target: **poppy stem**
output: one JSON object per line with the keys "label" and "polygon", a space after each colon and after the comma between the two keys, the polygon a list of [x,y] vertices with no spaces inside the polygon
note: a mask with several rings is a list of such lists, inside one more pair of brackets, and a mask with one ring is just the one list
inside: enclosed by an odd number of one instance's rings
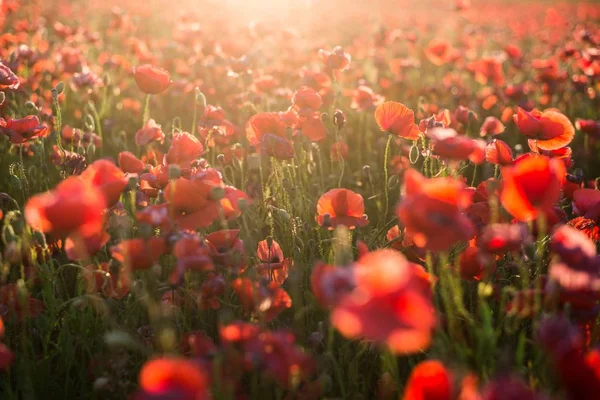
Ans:
{"label": "poppy stem", "polygon": [[387,216],[389,208],[389,204],[388,181],[388,169],[389,155],[391,146],[391,142],[394,136],[390,135],[389,134],[385,149],[384,158],[384,179],[385,201],[385,206],[384,219],[386,215]]}
{"label": "poppy stem", "polygon": [[143,126],[145,125],[149,118],[150,99],[151,95],[149,93],[147,96],[146,94],[145,105],[143,115]]}

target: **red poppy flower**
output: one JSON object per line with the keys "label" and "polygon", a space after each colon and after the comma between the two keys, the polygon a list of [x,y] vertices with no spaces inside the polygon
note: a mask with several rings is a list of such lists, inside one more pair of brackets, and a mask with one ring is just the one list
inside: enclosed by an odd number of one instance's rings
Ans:
{"label": "red poppy flower", "polygon": [[568,399],[583,399],[589,397],[589,393],[598,393],[600,389],[600,354],[597,350],[585,351],[584,344],[584,338],[581,332],[564,317],[556,317],[543,320],[539,330],[539,338],[542,345],[550,356],[559,379],[567,393]]}
{"label": "red poppy flower", "polygon": [[0,90],[11,89],[17,89],[20,84],[19,78],[15,75],[11,69],[4,64],[5,63],[0,62]]}
{"label": "red poppy flower", "polygon": [[348,145],[344,142],[340,141],[334,143],[331,147],[330,156],[332,160],[337,161],[341,161],[347,158],[349,154],[349,149]]}
{"label": "red poppy flower", "polygon": [[346,54],[341,46],[335,46],[332,51],[328,51],[321,49],[319,51],[319,55],[326,65],[332,70],[342,71],[348,69],[351,61],[351,57],[347,52]]}
{"label": "red poppy flower", "polygon": [[46,233],[51,232],[59,236],[75,233],[84,236],[93,235],[103,230],[104,220],[103,212],[106,208],[106,199],[100,189],[76,177],[70,177],[58,184],[54,190],[33,196],[28,201],[25,207],[25,219],[31,227]]}
{"label": "red poppy flower", "polygon": [[233,220],[241,215],[244,208],[243,204],[246,206],[250,204],[251,201],[246,193],[232,186],[224,186],[225,193],[224,197],[220,200],[220,204],[224,213],[225,218],[229,220]]}
{"label": "red poppy flower", "polygon": [[118,156],[118,162],[119,166],[123,172],[128,173],[132,173],[139,174],[146,169],[146,164],[135,156],[133,153],[126,151],[121,151]]}
{"label": "red poppy flower", "polygon": [[505,128],[504,124],[496,118],[492,116],[486,118],[480,129],[480,135],[481,137],[498,135],[504,132]]}
{"label": "red poppy flower", "polygon": [[531,239],[526,226],[521,224],[511,224],[497,223],[486,226],[477,240],[477,246],[487,253],[502,255],[508,252],[516,251],[520,250],[522,246],[530,243]]}
{"label": "red poppy flower", "polygon": [[208,226],[219,217],[220,201],[224,193],[224,185],[220,173],[213,169],[207,169],[199,174],[194,178],[190,180],[183,178],[171,181],[164,190],[165,199],[169,205],[169,211],[172,217],[178,224],[181,229],[195,229]]}
{"label": "red poppy flower", "polygon": [[161,128],[161,125],[157,124],[154,119],[149,119],[142,128],[137,131],[135,135],[135,141],[138,146],[144,146],[150,143],[155,141],[161,144],[164,143],[165,135]]}
{"label": "red poppy flower", "polygon": [[489,143],[487,145],[485,151],[485,158],[487,162],[496,165],[505,166],[513,164],[513,158],[512,151],[509,145],[503,141],[498,139],[494,139]]}
{"label": "red poppy flower", "polygon": [[363,256],[352,266],[356,286],[350,293],[343,295],[332,311],[331,322],[344,336],[351,338],[363,338],[385,344],[395,353],[406,354],[421,351],[429,346],[433,328],[436,322],[431,289],[431,282],[421,266],[409,262],[399,253],[389,248],[373,252]]}
{"label": "red poppy flower", "polygon": [[446,63],[451,61],[457,57],[457,53],[455,49],[453,49],[450,43],[444,40],[433,39],[428,45],[425,49],[425,55],[430,62],[436,66],[440,66]]}
{"label": "red poppy flower", "polygon": [[449,400],[453,399],[453,376],[440,361],[434,360],[427,360],[420,363],[416,366],[412,370],[407,383],[404,395],[404,400]]}
{"label": "red poppy flower", "polygon": [[143,270],[148,269],[154,265],[162,255],[166,253],[167,249],[164,237],[152,237],[147,240],[140,238],[125,240],[118,244],[110,248],[111,254],[113,258],[121,263],[128,270]]}
{"label": "red poppy flower", "polygon": [[403,137],[410,140],[417,140],[421,132],[415,122],[414,112],[401,103],[394,102],[388,101],[390,102],[385,102],[378,106],[375,112],[375,118],[381,130],[386,131],[396,136]]}
{"label": "red poppy flower", "polygon": [[2,343],[0,343],[0,371],[7,371],[11,365],[12,365],[15,359],[15,355],[14,354],[7,346]]}
{"label": "red poppy flower", "polygon": [[288,160],[294,158],[294,150],[293,143],[289,140],[285,138],[268,133],[262,136],[260,146],[261,153],[267,156],[273,157],[279,160]]}
{"label": "red poppy flower", "polygon": [[288,271],[292,264],[292,260],[289,258],[285,258],[282,250],[278,242],[274,240],[263,240],[258,243],[257,256],[260,262],[256,267],[260,275],[271,281],[273,281],[281,285],[288,278]]}
{"label": "red poppy flower", "polygon": [[528,112],[518,106],[517,113],[513,117],[516,124],[521,133],[531,138],[536,140],[536,146],[542,150],[553,150],[558,149],[567,145],[573,140],[575,133],[574,127],[568,118],[562,113],[552,110],[547,110],[543,112],[536,110]]}
{"label": "red poppy flower", "polygon": [[309,112],[313,112],[319,109],[322,105],[323,101],[320,95],[312,88],[304,86],[299,89],[295,91],[292,97],[292,103],[294,108],[297,112],[301,114],[305,112],[304,110],[308,109]]}
{"label": "red poppy flower", "polygon": [[262,112],[251,117],[246,124],[246,135],[250,145],[257,147],[261,144],[262,137],[266,134],[277,136],[283,139],[287,139],[285,134],[286,126],[280,113]]}
{"label": "red poppy flower", "polygon": [[219,265],[240,273],[245,269],[245,253],[243,241],[239,238],[240,230],[238,229],[228,229],[214,232],[205,237],[211,252],[211,256],[214,262]]}
{"label": "red poppy flower", "polygon": [[81,235],[68,236],[65,240],[64,248],[68,258],[71,260],[84,260],[94,255],[104,247],[108,242],[110,238],[110,235],[104,231],[100,231],[88,236],[79,236]]}
{"label": "red poppy flower", "polygon": [[216,275],[213,273],[209,273],[207,278],[202,284],[200,288],[200,304],[202,309],[212,309],[216,310],[220,308],[220,304],[219,297],[224,295],[226,287],[226,282],[222,275]]}
{"label": "red poppy flower", "polygon": [[269,322],[273,320],[282,312],[287,309],[292,307],[292,301],[288,293],[275,282],[271,282],[267,284],[263,284],[259,282],[254,282],[247,278],[238,278],[230,284],[240,300],[242,307],[246,313],[259,313],[263,315],[265,322]]}
{"label": "red poppy flower", "polygon": [[317,142],[323,140],[326,136],[327,132],[323,121],[319,113],[315,113],[315,114],[311,116],[306,118],[302,118],[296,126],[297,132],[301,132],[303,136],[307,137],[311,142]]}
{"label": "red poppy flower", "polygon": [[204,146],[197,138],[186,132],[179,132],[174,134],[173,140],[165,157],[165,162],[168,164],[176,164],[184,168],[188,168],[190,163],[200,157],[204,151]]}
{"label": "red poppy flower", "polygon": [[590,120],[577,119],[575,123],[575,127],[579,130],[588,135],[594,138],[600,139],[600,121]]}
{"label": "red poppy flower", "polygon": [[86,279],[88,286],[88,291],[95,293],[100,293],[104,296],[111,298],[121,299],[129,293],[130,287],[130,282],[129,275],[122,267],[112,271],[111,270],[108,263],[103,263],[98,266],[92,265],[87,266],[83,273],[83,277]]}
{"label": "red poppy flower", "polygon": [[503,207],[519,221],[530,221],[536,219],[540,212],[551,208],[560,196],[561,184],[565,174],[564,164],[560,161],[543,156],[525,156],[516,160],[513,166],[503,168],[503,185],[500,198]]}
{"label": "red poppy flower", "polygon": [[460,136],[454,129],[448,128],[435,128],[427,130],[427,136],[431,139],[433,146],[433,153],[445,159],[459,161],[467,159],[476,164],[482,163],[485,158],[485,142],[479,139],[472,139],[464,136]]}
{"label": "red poppy flower", "polygon": [[502,60],[495,57],[485,57],[479,60],[471,62],[467,66],[468,70],[474,73],[476,81],[481,84],[484,85],[491,81],[497,86],[503,86],[505,81],[502,66]]}
{"label": "red poppy flower", "polygon": [[139,89],[146,94],[157,94],[166,90],[172,83],[169,73],[165,70],[148,64],[144,64],[133,69],[134,78]]}
{"label": "red poppy flower", "polygon": [[575,228],[568,225],[563,225],[554,231],[551,238],[550,247],[553,251],[559,255],[562,261],[572,266],[583,265],[589,262],[592,258],[596,256],[596,246],[588,237]]}
{"label": "red poppy flower", "polygon": [[461,254],[459,260],[459,273],[462,279],[469,280],[479,281],[483,279],[486,273],[489,275],[491,273],[495,270],[495,262],[491,257],[487,257],[480,249],[473,244],[470,244]]}
{"label": "red poppy flower", "polygon": [[583,217],[577,217],[568,222],[568,224],[578,230],[593,242],[597,244],[600,242],[600,227],[597,221]]}
{"label": "red poppy flower", "polygon": [[321,306],[325,308],[333,307],[346,294],[352,291],[355,285],[353,270],[350,268],[340,268],[320,262],[313,267],[311,275],[311,289],[316,299]]}
{"label": "red poppy flower", "polygon": [[360,85],[357,89],[353,91],[351,103],[350,107],[355,110],[362,112],[369,111],[378,106],[383,102],[384,98],[378,95],[369,87],[364,85]]}
{"label": "red poppy flower", "polygon": [[128,184],[128,180],[123,171],[110,161],[106,160],[98,160],[93,163],[80,175],[82,179],[88,182],[99,189],[104,195],[106,199],[107,206],[110,207],[119,201],[121,194],[127,185]]}
{"label": "red poppy flower", "polygon": [[173,249],[173,254],[177,259],[176,265],[169,279],[170,283],[175,285],[179,283],[187,271],[210,271],[214,269],[209,246],[199,236],[192,234],[186,234],[177,241]]}
{"label": "red poppy flower", "polygon": [[533,391],[518,377],[510,375],[506,375],[494,379],[485,386],[482,391],[482,399],[487,400],[513,399],[526,400],[548,400],[545,396],[537,394]]}
{"label": "red poppy flower", "polygon": [[332,189],[321,196],[318,201],[317,206],[317,215],[316,219],[319,225],[327,228],[331,230],[340,225],[344,225],[350,229],[357,227],[363,227],[369,223],[364,212],[365,210],[363,197],[359,194],[347,189]]}
{"label": "red poppy flower", "polygon": [[46,126],[41,124],[37,116],[32,115],[19,119],[13,119],[9,118],[5,120],[0,117],[0,133],[6,135],[13,144],[22,144],[40,137],[45,137],[48,131]]}
{"label": "red poppy flower", "polygon": [[427,179],[413,169],[408,169],[405,174],[405,185],[406,195],[396,209],[396,213],[417,246],[434,251],[445,251],[457,242],[471,239],[475,233],[474,227],[467,216],[463,213],[471,203],[473,192],[467,189],[461,181],[450,178],[441,178]]}
{"label": "red poppy flower", "polygon": [[145,363],[140,372],[139,378],[140,390],[143,392],[137,394],[142,398],[175,398],[183,400],[206,400],[210,398],[209,383],[210,385],[210,377],[200,364],[185,359],[169,358],[158,358]]}
{"label": "red poppy flower", "polygon": [[572,203],[573,213],[580,216],[585,216],[590,219],[600,219],[600,190],[585,188],[577,189],[573,194],[573,199]]}

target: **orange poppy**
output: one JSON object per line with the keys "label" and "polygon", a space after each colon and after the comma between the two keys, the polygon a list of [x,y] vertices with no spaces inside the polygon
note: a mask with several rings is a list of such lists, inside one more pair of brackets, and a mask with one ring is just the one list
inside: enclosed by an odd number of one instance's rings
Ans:
{"label": "orange poppy", "polygon": [[415,119],[414,112],[401,103],[389,101],[383,103],[378,106],[375,112],[375,118],[381,130],[388,132],[396,136],[403,137],[410,140],[417,140],[420,133],[419,127],[415,123]]}
{"label": "orange poppy", "polygon": [[554,110],[547,110],[543,112],[535,110],[528,112],[519,107],[513,117],[516,124],[521,133],[531,138],[536,140],[536,147],[542,150],[555,150],[567,145],[573,140],[575,133],[574,127],[568,118],[563,114]]}
{"label": "orange poppy", "polygon": [[59,236],[74,233],[84,236],[93,235],[103,230],[104,220],[103,212],[106,208],[106,199],[100,189],[77,177],[70,177],[57,185],[54,190],[33,196],[27,201],[24,212],[27,223],[34,229],[47,233],[51,232]]}
{"label": "orange poppy", "polygon": [[533,156],[524,156],[516,160],[512,166],[503,168],[502,172],[503,178],[503,185],[500,197],[501,205],[514,217],[520,221],[528,221],[535,220],[541,211],[547,211],[559,199],[562,181],[565,175],[564,165],[561,161],[542,156],[531,155]]}
{"label": "orange poppy", "polygon": [[408,169],[405,174],[405,188],[406,194],[396,209],[396,213],[399,219],[410,233],[413,241],[418,247],[425,248],[434,251],[445,251],[458,242],[471,239],[475,234],[474,226],[464,212],[471,204],[473,192],[467,189],[463,182],[452,178],[439,178],[427,179],[413,169]]}
{"label": "orange poppy", "polygon": [[419,265],[408,262],[401,253],[387,248],[363,255],[352,267],[356,287],[350,292],[341,296],[331,314],[331,323],[347,338],[363,338],[387,345],[393,353],[406,354],[421,351],[429,346],[436,320],[429,277]]}
{"label": "orange poppy", "polygon": [[440,361],[434,360],[427,360],[421,362],[413,368],[407,382],[403,400],[453,400],[453,377],[451,373]]}
{"label": "orange poppy", "polygon": [[148,64],[144,64],[133,69],[134,78],[139,89],[146,94],[157,94],[166,90],[172,83],[169,73],[165,70]]}
{"label": "orange poppy", "polygon": [[365,214],[365,210],[363,197],[359,194],[347,189],[332,189],[321,196],[318,201],[317,206],[317,215],[316,219],[319,225],[327,228],[331,230],[340,225],[344,225],[350,229],[366,226],[369,222]]}
{"label": "orange poppy", "polygon": [[107,160],[98,160],[93,163],[80,175],[82,179],[88,182],[99,189],[105,196],[108,208],[112,206],[119,201],[121,194],[127,185],[128,184],[128,180],[123,171],[112,162]]}

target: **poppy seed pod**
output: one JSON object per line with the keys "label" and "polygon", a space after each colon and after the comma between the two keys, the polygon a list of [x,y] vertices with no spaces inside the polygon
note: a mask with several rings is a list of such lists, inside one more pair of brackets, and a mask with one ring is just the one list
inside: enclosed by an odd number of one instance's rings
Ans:
{"label": "poppy seed pod", "polygon": [[338,129],[342,129],[346,124],[346,117],[343,111],[336,109],[333,116],[333,121],[336,126]]}

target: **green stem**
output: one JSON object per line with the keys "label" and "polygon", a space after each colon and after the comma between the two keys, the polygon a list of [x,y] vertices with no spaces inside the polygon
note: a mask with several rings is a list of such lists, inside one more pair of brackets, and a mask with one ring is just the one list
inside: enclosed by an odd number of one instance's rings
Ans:
{"label": "green stem", "polygon": [[389,155],[391,147],[391,143],[393,136],[389,134],[385,149],[384,158],[384,179],[385,201],[385,206],[384,219],[387,215],[389,210],[389,204],[388,181],[388,169]]}
{"label": "green stem", "polygon": [[145,125],[149,118],[150,100],[150,94],[149,94],[147,95],[146,95],[144,111],[143,116],[143,125]]}

